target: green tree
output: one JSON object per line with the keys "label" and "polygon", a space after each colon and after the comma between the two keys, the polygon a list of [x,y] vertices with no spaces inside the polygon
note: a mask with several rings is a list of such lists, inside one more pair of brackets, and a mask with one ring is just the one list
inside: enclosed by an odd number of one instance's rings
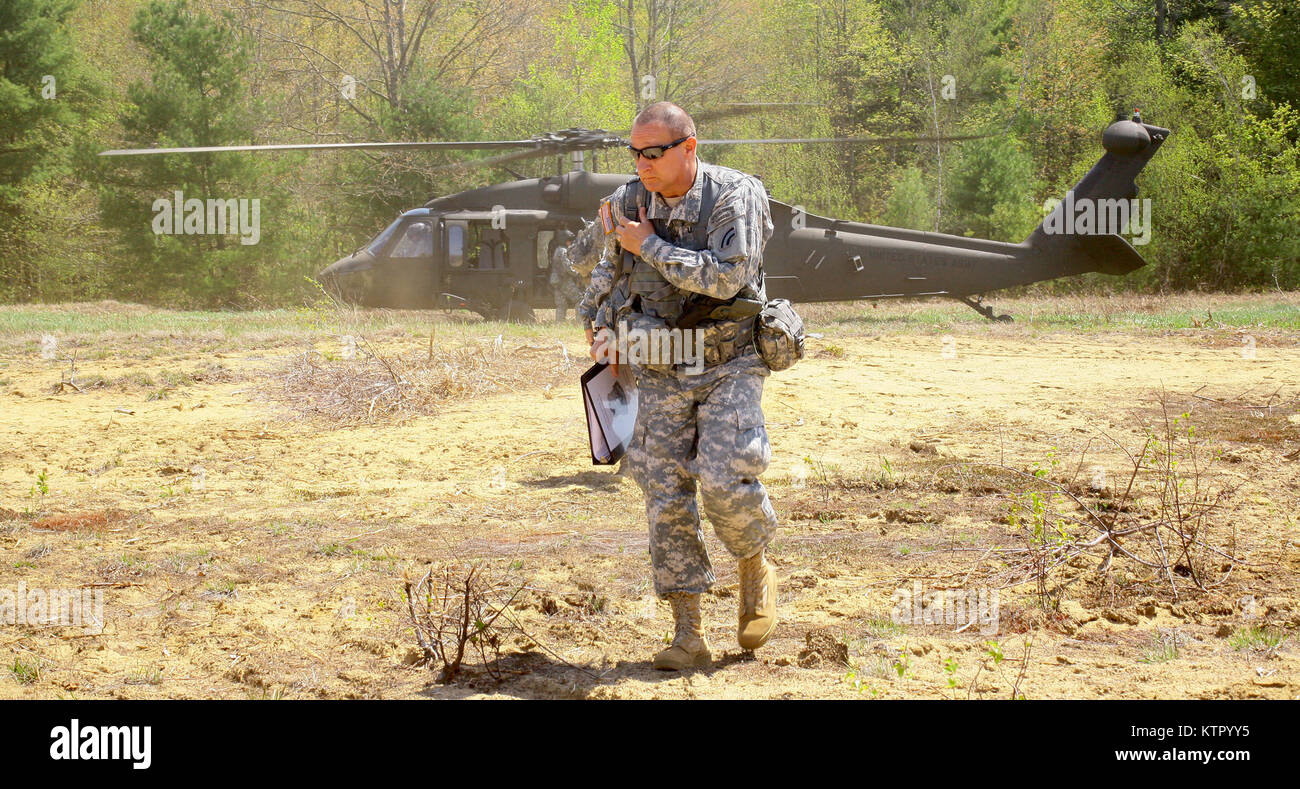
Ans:
{"label": "green tree", "polygon": [[[261,275],[275,269],[277,247],[283,242],[288,223],[284,197],[272,184],[267,165],[247,155],[225,153],[157,156],[112,160],[104,165],[108,185],[101,191],[101,209],[106,223],[116,230],[122,250],[114,272],[120,293],[130,298],[179,305],[243,305],[263,295]],[[148,53],[152,77],[128,87],[128,104],[122,123],[129,147],[178,147],[252,143],[256,105],[247,94],[245,82],[250,68],[248,39],[239,33],[230,14],[216,17],[191,9],[186,0],[154,0],[139,10],[132,25],[133,38]],[[179,191],[186,203],[182,212],[188,216],[190,200],[248,200],[250,225],[252,201],[257,199],[265,232],[221,234],[207,224],[208,212],[204,211],[203,234],[183,234],[181,226],[160,234],[158,220],[168,207],[158,201],[174,201]]]}
{"label": "green tree", "polygon": [[1300,239],[1293,230],[1300,222],[1300,117],[1289,104],[1274,105],[1272,110],[1243,98],[1237,89],[1250,65],[1234,51],[1210,18],[1180,26],[1165,50],[1169,71],[1162,93],[1174,133],[1143,175],[1143,190],[1153,198],[1153,242],[1147,256],[1153,264],[1140,279],[1163,288],[1199,288],[1222,289],[1289,287],[1300,285]]}
{"label": "green tree", "polygon": [[[349,211],[370,233],[390,220],[396,212],[419,206],[435,195],[459,191],[458,172],[437,168],[453,160],[449,156],[423,152],[387,152],[377,157],[351,155],[343,165],[344,179],[350,184],[342,210]],[[377,127],[376,139],[400,141],[445,140],[473,140],[481,137],[481,126],[472,113],[473,96],[470,90],[442,83],[431,73],[417,67],[405,80],[400,98],[393,103],[374,97],[364,100]]]}
{"label": "green tree", "polygon": [[1241,43],[1240,48],[1250,65],[1250,74],[1254,87],[1258,93],[1277,102],[1285,102],[1300,109],[1300,61],[1294,53],[1295,42],[1300,40],[1300,12],[1290,0],[1249,0],[1234,4],[1228,26]]}
{"label": "green tree", "polygon": [[6,0],[0,4],[0,300],[46,299],[94,289],[95,271],[88,265],[86,236],[95,233],[83,211],[84,187],[73,176],[72,168],[77,149],[98,124],[99,88],[78,56],[66,23],[76,9],[75,0]]}
{"label": "green tree", "polygon": [[49,177],[49,169],[61,166],[61,157],[47,152],[65,148],[67,141],[61,130],[78,125],[80,118],[74,103],[67,99],[68,93],[78,88],[76,77],[81,76],[71,39],[64,23],[75,7],[73,0],[11,0],[0,5],[0,90],[0,210],[13,211],[20,193],[20,185],[29,178]]}
{"label": "green tree", "polygon": [[895,182],[893,191],[886,203],[885,211],[880,221],[888,226],[920,230],[933,230],[934,220],[934,212],[933,190],[925,181],[924,174],[920,168],[914,166],[906,168]]}
{"label": "green tree", "polygon": [[546,38],[555,42],[552,51],[541,53],[514,82],[512,89],[489,109],[495,120],[491,127],[493,136],[509,139],[577,126],[593,128],[623,129],[629,126],[635,107],[626,88],[623,40],[617,23],[619,8],[603,0],[574,0],[560,6],[550,17],[541,20],[548,34]]}
{"label": "green tree", "polygon": [[[482,137],[482,121],[501,93],[502,76],[496,72],[499,60],[546,46],[532,41],[525,17],[534,7],[511,0],[479,0],[471,4],[420,0],[398,3],[387,0],[299,0],[257,8],[252,29],[276,79],[287,82],[289,90],[276,91],[280,127],[293,130],[288,139],[342,142],[472,140]],[[312,213],[334,217],[325,237],[347,251],[391,221],[395,212],[425,203],[429,198],[485,183],[491,173],[446,166],[466,158],[465,152],[351,152],[312,156],[313,170],[332,182],[324,192],[308,190]]]}
{"label": "green tree", "polygon": [[949,209],[944,218],[945,231],[988,239],[1017,242],[1023,240],[1041,220],[1042,213],[1035,199],[1037,188],[1033,174],[1033,160],[1010,135],[966,142],[952,174],[950,190]]}

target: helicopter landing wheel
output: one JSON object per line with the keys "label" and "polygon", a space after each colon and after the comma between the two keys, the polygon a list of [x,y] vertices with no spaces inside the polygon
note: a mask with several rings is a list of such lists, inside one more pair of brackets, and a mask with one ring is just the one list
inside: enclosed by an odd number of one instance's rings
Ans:
{"label": "helicopter landing wheel", "polygon": [[954,297],[959,301],[975,310],[986,318],[993,321],[1001,323],[1010,323],[1014,322],[1013,318],[1008,314],[995,314],[991,305],[984,304],[982,295],[976,295],[971,297]]}
{"label": "helicopter landing wheel", "polygon": [[501,308],[491,305],[474,304],[467,307],[469,310],[480,316],[486,321],[492,321],[501,320]]}
{"label": "helicopter landing wheel", "polygon": [[507,322],[526,323],[536,323],[536,317],[533,308],[526,300],[512,298],[499,312],[499,319]]}

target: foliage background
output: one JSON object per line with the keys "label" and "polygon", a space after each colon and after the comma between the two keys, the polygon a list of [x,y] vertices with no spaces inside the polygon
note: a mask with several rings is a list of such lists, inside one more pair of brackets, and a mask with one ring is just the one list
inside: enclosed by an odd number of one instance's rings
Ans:
{"label": "foliage background", "polygon": [[[705,137],[997,134],[981,141],[945,145],[760,147],[705,150],[705,159],[759,173],[775,197],[827,216],[1013,241],[1022,240],[1042,217],[1042,204],[1073,185],[1100,156],[1099,133],[1119,113],[1141,107],[1145,119],[1175,132],[1139,181],[1154,206],[1152,242],[1141,250],[1150,265],[1122,279],[1093,275],[1034,286],[1041,290],[1247,290],[1300,288],[1300,159],[1300,61],[1290,51],[1300,32],[1300,11],[1286,0],[708,0],[480,0],[469,2],[343,0],[0,0],[0,301],[118,299],[172,306],[239,307],[302,303],[306,276],[363,243],[397,213],[439,195],[513,177],[502,169],[438,169],[452,154],[298,153],[106,160],[97,151],[129,146],[441,139],[510,139],[573,126],[625,130],[652,75],[656,99],[674,100],[696,113],[736,102],[778,102],[792,105],[701,125]],[[188,197],[259,198],[263,238],[249,247],[232,236],[158,236],[151,231],[152,201],[178,190]],[[541,159],[513,166],[522,175],[549,173],[556,163]],[[622,157],[605,155],[595,165],[604,172],[627,167]]]}

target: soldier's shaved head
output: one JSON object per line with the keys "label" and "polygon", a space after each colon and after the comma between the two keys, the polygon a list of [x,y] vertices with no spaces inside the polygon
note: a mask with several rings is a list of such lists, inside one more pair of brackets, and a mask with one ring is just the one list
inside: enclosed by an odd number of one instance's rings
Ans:
{"label": "soldier's shaved head", "polygon": [[634,153],[634,159],[637,175],[648,190],[672,198],[683,195],[693,186],[697,173],[695,126],[689,115],[678,106],[669,102],[658,102],[647,107],[637,115],[629,136],[629,144],[635,151],[655,146],[674,146],[664,150],[663,155],[652,160]]}
{"label": "soldier's shaved head", "polygon": [[678,105],[665,101],[661,101],[650,105],[643,109],[636,117],[633,126],[639,126],[657,123],[665,127],[677,138],[696,134],[696,127],[691,117]]}

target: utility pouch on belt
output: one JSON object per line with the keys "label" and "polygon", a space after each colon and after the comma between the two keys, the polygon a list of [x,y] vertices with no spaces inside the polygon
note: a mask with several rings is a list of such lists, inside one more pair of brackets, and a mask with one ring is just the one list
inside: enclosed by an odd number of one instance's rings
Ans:
{"label": "utility pouch on belt", "polygon": [[705,321],[740,321],[758,314],[764,306],[760,299],[746,297],[742,295],[729,300],[701,299],[686,310],[676,324],[680,329],[693,328]]}
{"label": "utility pouch on belt", "polygon": [[738,356],[753,344],[753,328],[764,303],[760,293],[747,286],[731,299],[722,300],[700,295],[691,300],[682,317],[676,324],[678,328],[702,332],[706,365],[711,366],[725,362]]}
{"label": "utility pouch on belt", "polygon": [[805,356],[805,334],[802,319],[787,299],[775,299],[765,304],[754,325],[754,342],[760,356],[772,371],[780,371],[788,368]]}

